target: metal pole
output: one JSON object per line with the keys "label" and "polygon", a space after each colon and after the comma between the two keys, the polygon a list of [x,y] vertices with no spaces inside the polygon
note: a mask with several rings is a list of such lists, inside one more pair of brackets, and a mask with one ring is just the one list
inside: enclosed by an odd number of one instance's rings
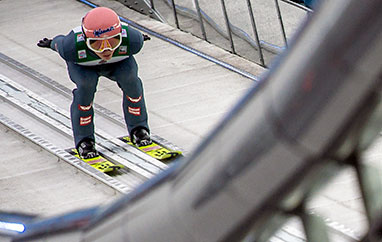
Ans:
{"label": "metal pole", "polygon": [[248,10],[249,10],[250,18],[254,33],[255,37],[259,50],[259,54],[261,65],[265,67],[265,63],[262,50],[262,46],[261,46],[260,42],[256,25],[254,15],[252,9],[252,8],[250,0],[247,0]]}
{"label": "metal pole", "polygon": [[225,19],[227,27],[227,29],[231,45],[232,53],[236,54],[235,47],[234,49],[234,44],[232,36],[232,33],[229,20],[225,4],[224,0],[221,0],[221,2],[222,6]]}
{"label": "metal pole", "polygon": [[200,24],[201,31],[204,39],[207,41],[207,38],[203,22],[201,11],[199,4],[199,1],[198,0],[194,0],[194,3],[197,11],[198,17]]}
{"label": "metal pole", "polygon": [[287,41],[285,30],[282,18],[279,4],[278,0],[275,0],[276,7],[277,11],[278,17],[279,18],[282,32],[286,48],[288,46]]}
{"label": "metal pole", "polygon": [[173,11],[175,22],[177,28],[180,29],[179,23],[177,15],[175,1],[173,0],[171,0],[172,4]]}
{"label": "metal pole", "polygon": [[153,10],[155,10],[154,4],[153,0],[150,0],[151,8]]}

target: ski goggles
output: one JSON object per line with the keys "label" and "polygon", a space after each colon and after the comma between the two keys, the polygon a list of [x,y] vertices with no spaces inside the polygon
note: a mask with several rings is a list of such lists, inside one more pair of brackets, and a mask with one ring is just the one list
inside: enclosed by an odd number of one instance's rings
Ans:
{"label": "ski goggles", "polygon": [[119,47],[122,41],[122,37],[121,33],[119,33],[117,34],[109,37],[101,38],[86,38],[86,43],[89,49],[90,49],[95,52],[100,53],[101,53],[106,50],[110,50],[112,51]]}

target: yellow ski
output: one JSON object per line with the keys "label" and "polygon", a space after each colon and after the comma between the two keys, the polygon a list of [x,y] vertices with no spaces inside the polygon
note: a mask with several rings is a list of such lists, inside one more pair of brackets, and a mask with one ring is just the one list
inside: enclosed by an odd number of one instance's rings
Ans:
{"label": "yellow ski", "polygon": [[106,173],[115,171],[120,169],[124,167],[123,165],[118,164],[118,165],[113,163],[105,158],[100,154],[99,156],[93,158],[87,159],[82,159],[78,154],[77,150],[75,149],[68,149],[67,152],[76,157],[80,159],[91,166],[102,172]]}
{"label": "yellow ski", "polygon": [[143,152],[157,159],[162,161],[171,159],[176,157],[182,154],[182,152],[168,149],[157,143],[153,141],[153,143],[149,145],[145,146],[142,146],[138,147],[133,144],[129,136],[126,136],[118,138],[128,144],[137,148]]}

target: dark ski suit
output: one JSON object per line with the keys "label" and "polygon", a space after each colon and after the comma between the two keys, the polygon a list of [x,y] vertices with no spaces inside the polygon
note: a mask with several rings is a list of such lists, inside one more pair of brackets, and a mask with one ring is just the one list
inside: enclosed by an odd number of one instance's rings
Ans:
{"label": "dark ski suit", "polygon": [[99,77],[103,76],[117,82],[123,93],[123,110],[125,120],[129,134],[136,127],[141,126],[149,131],[147,120],[148,118],[145,103],[142,83],[137,73],[138,67],[133,55],[139,52],[143,45],[143,35],[138,31],[124,24],[122,26],[122,43],[114,52],[113,56],[108,62],[101,59],[87,47],[83,33],[80,26],[73,29],[67,36],[59,35],[54,37],[50,47],[59,53],[66,62],[70,78],[77,85],[73,92],[73,100],[71,106],[71,120],[75,144],[77,148],[80,141],[85,138],[90,138],[94,140],[94,118],[93,101],[97,86]]}

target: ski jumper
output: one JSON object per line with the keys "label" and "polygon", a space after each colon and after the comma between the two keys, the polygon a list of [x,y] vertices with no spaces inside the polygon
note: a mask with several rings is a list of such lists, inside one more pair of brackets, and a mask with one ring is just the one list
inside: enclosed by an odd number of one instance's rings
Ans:
{"label": "ski jumper", "polygon": [[83,138],[95,139],[94,134],[94,118],[93,101],[97,87],[99,77],[103,76],[117,82],[123,93],[123,108],[124,116],[128,131],[131,135],[133,128],[142,127],[149,131],[147,120],[148,120],[143,91],[142,81],[138,76],[138,66],[133,56],[140,51],[143,45],[143,35],[138,31],[122,23],[122,44],[115,50],[111,59],[107,61],[101,59],[87,47],[81,26],[74,28],[67,36],[59,35],[54,37],[51,43],[51,49],[56,50],[66,62],[69,75],[71,80],[77,85],[73,92],[73,100],[71,106],[71,119],[74,138],[76,148]]}

